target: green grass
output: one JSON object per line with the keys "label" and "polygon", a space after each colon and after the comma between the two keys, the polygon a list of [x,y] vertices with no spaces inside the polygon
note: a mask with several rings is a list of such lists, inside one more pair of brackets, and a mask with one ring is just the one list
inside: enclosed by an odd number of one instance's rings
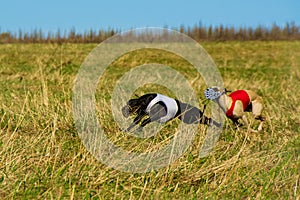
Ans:
{"label": "green grass", "polygon": [[[203,46],[213,58],[221,73],[226,87],[231,90],[240,89],[252,89],[264,97],[266,122],[262,133],[251,133],[244,129],[237,131],[231,123],[227,122],[215,149],[208,157],[198,158],[198,152],[202,143],[204,126],[200,125],[195,140],[184,155],[171,165],[156,171],[140,174],[121,172],[110,168],[100,163],[86,150],[77,133],[72,119],[72,89],[75,77],[82,62],[96,44],[10,44],[0,45],[0,190],[0,198],[9,199],[13,198],[84,199],[234,199],[300,199],[300,92],[300,42],[255,42],[246,42],[202,43]],[[138,139],[120,132],[110,113],[110,91],[120,76],[131,68],[139,64],[156,62],[173,67],[182,73],[191,83],[197,94],[200,103],[204,101],[202,92],[205,87],[201,78],[195,79],[195,72],[184,60],[165,52],[148,49],[141,52],[133,52],[122,57],[113,63],[100,81],[97,96],[97,106],[101,123],[112,141],[125,148],[142,151],[160,147],[173,137],[172,130],[177,127],[178,121],[171,122],[154,138]],[[168,89],[155,85],[149,85],[136,91],[137,95],[153,90],[173,95]]]}

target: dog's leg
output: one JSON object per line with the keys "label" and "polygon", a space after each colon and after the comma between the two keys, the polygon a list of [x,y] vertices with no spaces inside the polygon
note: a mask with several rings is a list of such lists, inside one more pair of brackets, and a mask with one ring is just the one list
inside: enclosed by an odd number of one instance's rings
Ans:
{"label": "dog's leg", "polygon": [[148,119],[143,120],[141,124],[141,127],[143,127],[150,123],[152,121],[151,118],[146,118]]}
{"label": "dog's leg", "polygon": [[263,123],[263,121],[261,121],[258,127],[258,130],[259,132],[262,131]]}
{"label": "dog's leg", "polygon": [[245,126],[247,126],[247,128],[250,128],[250,126],[247,119],[246,115],[243,114],[242,116],[242,120],[243,120]]}
{"label": "dog's leg", "polygon": [[257,117],[254,118],[261,121],[260,122],[260,123],[258,127],[258,131],[262,131],[263,127],[263,124],[265,120],[265,118],[261,116]]}
{"label": "dog's leg", "polygon": [[124,130],[126,131],[124,132],[130,132],[131,129],[137,125],[137,123],[136,122],[132,122],[128,128]]}
{"label": "dog's leg", "polygon": [[159,119],[167,114],[166,108],[165,107],[158,104],[154,105],[151,109],[149,114],[149,118],[146,118],[146,119],[142,121],[141,126],[142,127],[143,127],[150,123],[151,122],[158,121]]}
{"label": "dog's leg", "polygon": [[133,128],[142,120],[143,116],[142,115],[138,115],[133,121],[130,125],[125,131],[128,132]]}
{"label": "dog's leg", "polygon": [[232,122],[233,122],[236,127],[237,130],[240,131],[240,127],[244,126],[242,125],[244,124],[240,123],[238,118],[230,118]]}
{"label": "dog's leg", "polygon": [[214,125],[217,127],[221,127],[221,123],[219,123],[216,121],[212,119],[207,117],[204,115],[206,109],[206,105],[205,103],[203,110],[202,109],[202,114],[200,122],[201,124],[205,124],[209,126]]}
{"label": "dog's leg", "polygon": [[142,121],[141,124],[137,130],[137,131],[141,131],[143,127],[150,123],[151,122],[157,121],[162,117],[166,115],[167,113],[166,107],[164,105],[156,104],[151,108],[149,115],[149,117]]}
{"label": "dog's leg", "polygon": [[160,119],[160,117],[156,116],[158,117],[153,117],[149,118],[151,117],[145,119],[145,120],[142,121],[140,126],[138,127],[136,131],[141,131],[143,128],[144,127],[148,124],[154,121],[156,121]]}
{"label": "dog's leg", "polygon": [[259,130],[255,130],[250,127],[250,124],[249,124],[247,119],[245,115],[243,115],[242,118],[243,122],[244,122],[248,129],[249,130],[252,132],[257,133],[258,131]]}
{"label": "dog's leg", "polygon": [[238,118],[234,118],[232,119],[231,119],[234,124],[234,126],[235,124],[237,128],[238,126],[238,128],[244,125],[242,124],[238,121]]}
{"label": "dog's leg", "polygon": [[263,123],[265,120],[265,119],[262,115],[263,106],[262,101],[262,99],[261,98],[257,98],[257,100],[253,101],[252,104],[252,113],[255,119],[260,120],[260,123],[258,127],[258,131],[261,131],[263,127]]}
{"label": "dog's leg", "polygon": [[145,126],[151,122],[151,120],[152,119],[148,118],[142,121],[140,126],[134,131],[137,132],[141,132],[142,131],[144,126]]}

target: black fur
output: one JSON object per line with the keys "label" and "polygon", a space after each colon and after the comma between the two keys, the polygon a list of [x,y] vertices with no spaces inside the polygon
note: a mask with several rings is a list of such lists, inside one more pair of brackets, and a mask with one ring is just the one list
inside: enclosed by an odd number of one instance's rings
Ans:
{"label": "black fur", "polygon": [[[129,117],[131,114],[136,116],[133,121],[131,125],[125,131],[129,131],[141,122],[140,127],[141,128],[145,126],[151,122],[157,121],[161,118],[167,114],[167,107],[163,102],[159,102],[153,105],[151,109],[149,114],[146,113],[146,109],[148,105],[157,95],[156,93],[149,93],[151,94],[146,94],[138,98],[129,100],[126,105],[122,108],[122,112],[124,117]],[[202,111],[195,107],[185,103],[179,101],[179,100],[175,99],[178,106],[178,110],[176,114],[173,119],[177,118],[187,124],[204,124],[209,125],[213,124],[220,127],[220,124],[212,119],[205,116]]]}

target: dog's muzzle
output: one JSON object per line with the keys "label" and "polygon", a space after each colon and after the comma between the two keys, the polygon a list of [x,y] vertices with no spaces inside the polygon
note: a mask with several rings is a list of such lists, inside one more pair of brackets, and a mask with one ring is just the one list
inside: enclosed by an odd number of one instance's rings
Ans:
{"label": "dog's muzzle", "polygon": [[122,109],[122,113],[125,118],[128,118],[130,114],[130,110],[128,109],[130,109],[128,105],[124,106]]}
{"label": "dog's muzzle", "polygon": [[204,92],[204,94],[206,98],[206,99],[210,100],[214,100],[220,97],[220,96],[224,93],[218,90],[217,91],[217,87],[210,87],[212,88],[207,88]]}

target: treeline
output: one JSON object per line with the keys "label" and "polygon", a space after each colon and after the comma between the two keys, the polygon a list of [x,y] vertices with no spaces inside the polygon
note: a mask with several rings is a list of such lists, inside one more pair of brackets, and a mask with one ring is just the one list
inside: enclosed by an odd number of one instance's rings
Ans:
{"label": "treeline", "polygon": [[[254,28],[252,27],[240,27],[242,28],[229,27],[221,25],[213,27],[214,26],[205,27],[200,24],[192,27],[188,27],[182,26],[176,30],[182,33],[184,33],[191,37],[197,41],[238,41],[261,40],[300,40],[300,27],[293,22],[289,23],[286,23],[285,27],[281,27],[275,24],[275,23],[270,27],[259,26]],[[0,32],[0,44],[7,43],[98,43],[116,34],[121,32],[121,30],[112,30],[114,29],[106,30],[90,30],[83,33],[78,33],[73,29],[67,32],[62,32],[59,30],[55,33],[51,32],[45,33],[41,30],[35,30],[29,33],[24,33],[20,30],[18,33],[6,32]],[[146,37],[141,35],[138,37]]]}

